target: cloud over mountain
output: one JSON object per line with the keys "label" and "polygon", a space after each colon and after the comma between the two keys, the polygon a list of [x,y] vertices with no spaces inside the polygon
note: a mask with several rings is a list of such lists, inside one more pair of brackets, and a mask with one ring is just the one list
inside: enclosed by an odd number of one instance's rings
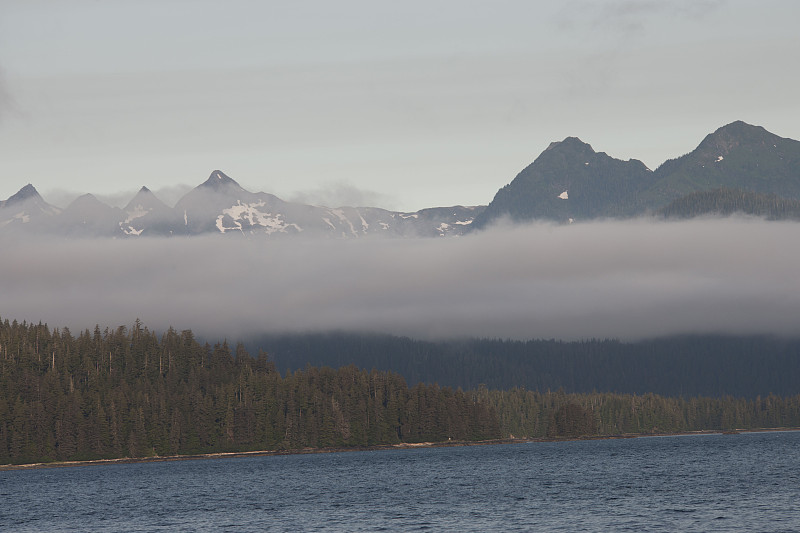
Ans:
{"label": "cloud over mountain", "polygon": [[792,244],[800,238],[800,224],[734,218],[663,223],[649,221],[603,222],[558,226],[540,224],[497,228],[455,239],[411,239],[332,241],[247,241],[208,237],[137,240],[58,240],[1,238],[0,316],[75,328],[130,325],[137,317],[152,328],[190,328],[208,337],[232,337],[268,331],[345,329],[387,332],[425,338],[469,336],[578,339],[596,337],[635,338],[693,332],[796,334],[800,315],[799,254]]}

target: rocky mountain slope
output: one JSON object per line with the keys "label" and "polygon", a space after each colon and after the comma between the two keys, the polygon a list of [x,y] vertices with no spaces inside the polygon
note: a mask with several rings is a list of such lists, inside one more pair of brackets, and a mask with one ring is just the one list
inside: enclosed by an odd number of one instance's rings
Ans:
{"label": "rocky mountain slope", "polygon": [[574,137],[570,137],[560,142],[554,142],[530,165],[521,171],[512,182],[499,190],[484,212],[475,221],[474,228],[482,228],[492,221],[506,217],[516,222],[537,219],[547,219],[567,222],[602,217],[614,217],[629,216],[641,211],[640,195],[654,184],[654,174],[639,160],[622,161],[613,158],[602,152],[595,152],[591,146]]}
{"label": "rocky mountain slope", "polygon": [[667,161],[653,172],[638,160],[622,161],[594,151],[591,146],[574,137],[553,143],[530,165],[524,169],[506,186],[500,189],[484,212],[476,218],[473,228],[481,228],[492,222],[502,218],[518,221],[545,219],[562,222],[579,221],[602,217],[625,217],[654,213],[683,196],[699,192],[721,189],[736,189],[746,192],[770,194],[787,199],[800,200],[800,142],[775,135],[760,127],[737,121],[718,129],[707,137],[689,154]]}

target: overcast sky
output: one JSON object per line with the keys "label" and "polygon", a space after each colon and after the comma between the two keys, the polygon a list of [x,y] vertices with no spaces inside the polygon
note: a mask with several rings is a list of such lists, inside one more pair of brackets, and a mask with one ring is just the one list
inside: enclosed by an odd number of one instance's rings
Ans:
{"label": "overcast sky", "polygon": [[800,139],[799,1],[651,0],[494,1],[440,0],[392,2],[365,0],[274,2],[269,1],[147,0],[3,0],[0,4],[0,199],[6,199],[30,181],[50,202],[69,197],[62,192],[133,193],[144,184],[152,189],[202,183],[214,169],[221,169],[249,189],[317,203],[367,204],[404,210],[443,205],[484,204],[553,141],[574,135],[615,157],[640,159],[651,168],[693,149],[711,131],[738,118],[782,136]]}

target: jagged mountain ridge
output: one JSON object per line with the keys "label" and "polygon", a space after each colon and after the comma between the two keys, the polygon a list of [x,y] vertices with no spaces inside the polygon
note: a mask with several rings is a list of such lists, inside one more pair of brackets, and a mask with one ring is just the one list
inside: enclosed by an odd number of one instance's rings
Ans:
{"label": "jagged mountain ridge", "polygon": [[483,207],[465,207],[459,206],[426,209],[413,213],[398,212],[369,207],[349,207],[331,208],[283,201],[273,194],[249,192],[220,170],[214,170],[208,179],[184,195],[174,207],[169,207],[144,186],[124,208],[110,207],[89,193],[78,198],[62,211],[46,203],[31,184],[0,204],[0,229],[11,225],[24,231],[74,237],[130,237],[216,234],[271,237],[296,236],[339,238],[355,238],[375,235],[399,237],[418,236],[446,236],[462,234]]}
{"label": "jagged mountain ridge", "polygon": [[665,162],[655,171],[658,181],[648,193],[650,204],[662,204],[691,193],[722,188],[735,189],[761,194],[770,194],[791,199],[800,199],[800,141],[779,137],[763,128],[737,121],[718,129],[704,138],[695,150],[683,156]]}
{"label": "jagged mountain ridge", "polygon": [[[692,152],[665,162],[653,171],[636,159],[625,161],[614,158],[573,136],[552,144],[507,185],[499,190],[488,206],[428,208],[411,214],[372,207],[321,207],[285,201],[272,194],[248,191],[218,169],[171,207],[166,205],[144,186],[123,209],[106,205],[90,195],[81,196],[63,211],[46,203],[30,183],[6,201],[0,201],[0,231],[23,230],[73,236],[101,236],[122,237],[214,234],[274,237],[301,236],[348,238],[371,236],[458,236],[506,217],[515,222],[543,219],[564,222],[661,214],[663,209],[676,200],[680,206],[699,202],[696,193],[724,190],[775,196],[775,202],[800,200],[800,142],[772,134],[761,127],[735,121],[708,135]],[[733,202],[732,209],[740,210],[744,204]],[[690,196],[682,205],[678,200]]]}
{"label": "jagged mountain ridge", "polygon": [[499,190],[484,212],[477,217],[472,227],[477,230],[498,219],[507,218],[516,222],[538,219],[545,219],[563,222],[607,217],[614,218],[644,215],[657,212],[671,202],[693,193],[723,189],[737,189],[747,192],[775,195],[787,199],[800,200],[800,142],[772,134],[763,128],[737,121],[720,128],[706,137],[695,150],[681,157],[666,161],[653,172],[638,160],[622,161],[594,151],[590,145],[571,137],[551,145],[530,165],[524,169],[507,185]]}
{"label": "jagged mountain ridge", "polygon": [[623,161],[613,158],[602,152],[595,152],[591,146],[574,137],[568,137],[562,141],[553,143],[532,163],[520,172],[513,181],[498,191],[492,201],[474,223],[474,228],[482,228],[492,221],[502,217],[508,217],[515,221],[546,219],[563,221],[584,220],[603,216],[610,217],[620,217],[634,214],[638,205],[638,195],[655,181],[653,174],[640,160]]}

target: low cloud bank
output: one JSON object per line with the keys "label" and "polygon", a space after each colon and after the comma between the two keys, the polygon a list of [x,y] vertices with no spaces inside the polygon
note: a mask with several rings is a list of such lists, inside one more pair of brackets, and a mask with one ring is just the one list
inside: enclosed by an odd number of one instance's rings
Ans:
{"label": "low cloud bank", "polygon": [[800,224],[737,219],[678,222],[601,222],[562,226],[539,225],[497,227],[468,237],[443,239],[375,239],[343,241],[242,240],[216,237],[120,240],[0,240],[0,317],[69,327],[75,332],[86,328],[129,325],[138,317],[151,329],[189,329],[210,338],[233,338],[263,332],[342,329],[393,333],[427,339],[472,336],[511,338],[610,338],[632,339],[680,333],[710,332],[797,335],[800,331]]}

